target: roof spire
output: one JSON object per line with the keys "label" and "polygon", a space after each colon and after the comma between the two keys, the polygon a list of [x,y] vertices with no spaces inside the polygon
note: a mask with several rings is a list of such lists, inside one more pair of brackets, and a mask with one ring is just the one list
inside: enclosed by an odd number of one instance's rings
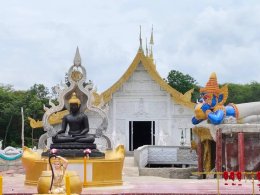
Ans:
{"label": "roof spire", "polygon": [[154,43],[153,36],[153,25],[152,28],[150,40],[150,58],[154,59],[153,58],[153,47]]}
{"label": "roof spire", "polygon": [[146,55],[148,58],[148,50],[147,41],[147,37],[146,39]]}
{"label": "roof spire", "polygon": [[79,67],[77,66],[81,66],[81,59],[78,46],[77,45],[76,53],[74,59],[74,66]]}
{"label": "roof spire", "polygon": [[140,41],[139,52],[143,52],[142,43],[141,30],[141,26],[140,24],[140,28],[139,41]]}
{"label": "roof spire", "polygon": [[150,40],[150,44],[153,45],[154,45],[153,34],[153,24],[152,26],[152,30]]}

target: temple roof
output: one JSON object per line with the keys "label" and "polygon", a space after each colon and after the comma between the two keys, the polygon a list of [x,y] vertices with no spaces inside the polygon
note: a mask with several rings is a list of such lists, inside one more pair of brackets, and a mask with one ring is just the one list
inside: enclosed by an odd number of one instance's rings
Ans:
{"label": "temple roof", "polygon": [[172,98],[175,102],[185,106],[192,109],[194,108],[195,103],[191,102],[191,94],[193,91],[193,89],[183,94],[179,92],[166,83],[161,77],[157,71],[154,63],[152,58],[148,56],[145,56],[143,52],[139,50],[136,55],[133,61],[126,71],[117,82],[116,82],[109,88],[102,93],[100,95],[104,102],[105,103],[109,102],[112,98],[113,93],[115,93],[132,75],[136,69],[140,62],[151,77],[160,87],[170,94]]}
{"label": "temple roof", "polygon": [[[117,82],[116,82],[109,88],[99,95],[97,92],[93,92],[94,100],[96,100],[92,103],[96,106],[101,106],[107,103],[112,99],[112,95],[131,77],[138,66],[141,63],[152,79],[164,90],[171,95],[172,100],[179,104],[183,105],[191,109],[194,109],[195,103],[191,102],[191,96],[193,89],[190,90],[183,94],[179,92],[166,83],[161,77],[157,71],[153,60],[153,56],[149,55],[145,56],[143,51],[140,47],[133,61],[126,71]],[[49,121],[50,125],[60,124],[62,119],[64,115],[68,114],[68,110],[65,110],[60,112],[54,113],[50,116]],[[42,121],[37,120],[30,118],[28,118],[30,122],[31,128],[39,128],[43,126]],[[74,61],[74,65],[80,65],[81,61],[78,49],[77,48],[76,56]],[[140,44],[141,46],[141,41]]]}

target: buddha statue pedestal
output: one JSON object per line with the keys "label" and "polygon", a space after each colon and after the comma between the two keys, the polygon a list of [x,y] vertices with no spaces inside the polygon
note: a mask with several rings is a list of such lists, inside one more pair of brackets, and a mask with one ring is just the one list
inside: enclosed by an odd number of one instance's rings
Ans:
{"label": "buddha statue pedestal", "polygon": [[90,149],[91,151],[91,153],[89,155],[90,158],[104,158],[105,156],[105,154],[96,149],[96,144],[90,143],[78,143],[73,142],[69,143],[55,143],[51,144],[50,149],[45,152],[42,153],[42,156],[49,156],[51,148],[52,149],[57,149],[57,155],[59,155],[65,157],[73,158],[78,157],[83,157],[85,156],[84,151],[86,149]]}

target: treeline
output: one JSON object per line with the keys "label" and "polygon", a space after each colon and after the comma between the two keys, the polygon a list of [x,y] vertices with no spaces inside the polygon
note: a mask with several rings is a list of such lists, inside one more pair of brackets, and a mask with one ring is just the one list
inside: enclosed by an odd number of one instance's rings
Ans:
{"label": "treeline", "polygon": [[33,143],[32,134],[35,138],[39,138],[40,135],[43,134],[43,129],[36,129],[34,130],[30,127],[28,117],[36,119],[41,119],[44,113],[43,104],[47,105],[49,100],[48,99],[50,95],[49,91],[44,85],[40,84],[34,84],[29,90],[23,91],[18,90],[14,90],[11,86],[5,85],[0,86],[0,140],[3,140],[2,147],[12,146],[21,147],[21,141],[22,119],[21,108],[23,108],[24,116],[24,131],[25,145],[28,146],[37,145],[37,143]]}

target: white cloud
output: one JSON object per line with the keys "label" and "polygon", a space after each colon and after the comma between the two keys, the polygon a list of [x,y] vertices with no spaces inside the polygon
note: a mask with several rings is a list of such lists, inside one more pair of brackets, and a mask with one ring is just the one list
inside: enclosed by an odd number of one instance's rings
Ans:
{"label": "white cloud", "polygon": [[155,44],[154,53],[157,64],[157,71],[165,78],[170,70],[175,69],[191,75],[203,86],[207,80],[211,72],[216,72],[220,83],[230,82],[245,83],[254,80],[260,82],[260,32],[259,28],[260,18],[260,1],[215,1],[194,1],[190,0],[178,1],[127,0],[121,1],[117,0],[85,1],[81,0],[73,1],[38,1],[28,0],[23,2],[17,1],[3,1],[0,8],[0,23],[1,27],[0,34],[0,83],[12,84],[17,89],[27,89],[35,83],[42,83],[50,88],[64,79],[64,74],[72,63],[77,44],[79,46],[82,59],[88,74],[88,78],[94,81],[100,91],[107,89],[120,77],[131,63],[138,49],[139,24],[143,26],[143,40],[149,37],[152,24],[154,25],[154,32]]}

